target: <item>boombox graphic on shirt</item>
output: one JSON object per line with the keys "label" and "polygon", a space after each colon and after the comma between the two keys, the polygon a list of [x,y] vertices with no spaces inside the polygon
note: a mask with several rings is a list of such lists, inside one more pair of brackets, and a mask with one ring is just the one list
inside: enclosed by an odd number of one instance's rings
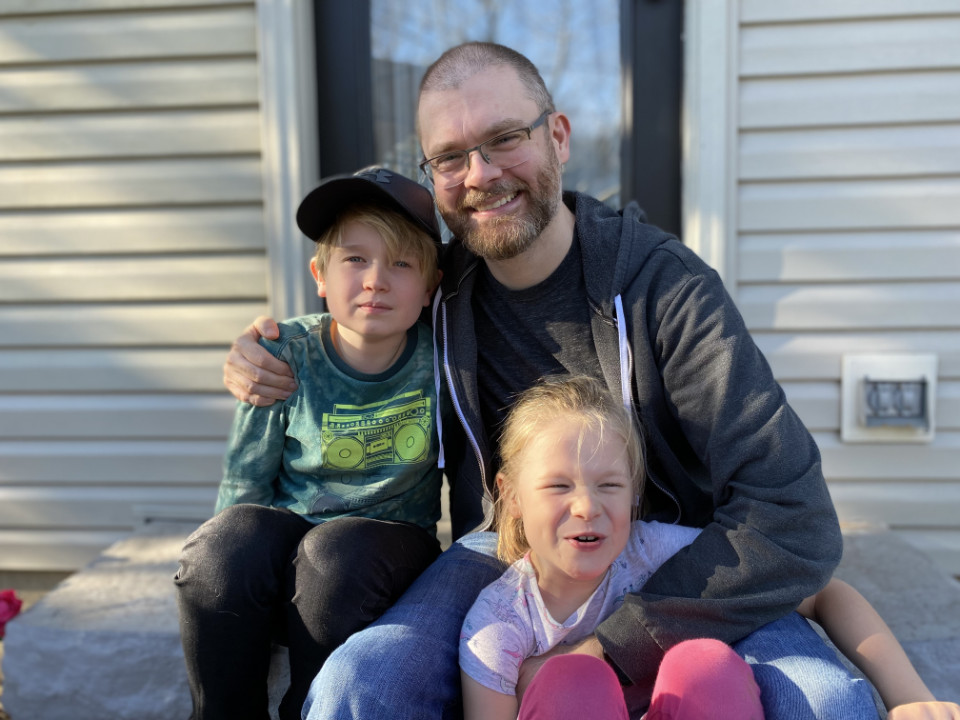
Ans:
{"label": "boombox graphic on shirt", "polygon": [[418,463],[427,456],[430,446],[433,416],[431,399],[418,390],[401,394],[387,400],[361,406],[335,404],[332,412],[322,414],[321,439],[324,468],[340,470],[367,470],[389,464]]}

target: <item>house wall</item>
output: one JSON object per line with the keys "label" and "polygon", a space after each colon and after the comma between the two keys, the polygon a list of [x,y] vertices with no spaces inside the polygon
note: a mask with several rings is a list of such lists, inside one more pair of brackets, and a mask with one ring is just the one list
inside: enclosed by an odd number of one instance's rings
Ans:
{"label": "house wall", "polygon": [[[734,189],[730,211],[734,233],[732,293],[790,400],[818,441],[829,486],[843,521],[885,523],[936,558],[950,572],[960,575],[960,4],[950,0],[741,0],[730,9],[736,14],[732,85]],[[847,353],[933,353],[939,359],[934,440],[929,443],[854,444],[841,442],[841,360]]]}
{"label": "house wall", "polygon": [[255,3],[209,0],[0,0],[0,570],[76,569],[146,517],[205,517],[211,514],[234,401],[222,389],[220,368],[228,345],[252,318],[267,311],[268,275],[264,231]]}

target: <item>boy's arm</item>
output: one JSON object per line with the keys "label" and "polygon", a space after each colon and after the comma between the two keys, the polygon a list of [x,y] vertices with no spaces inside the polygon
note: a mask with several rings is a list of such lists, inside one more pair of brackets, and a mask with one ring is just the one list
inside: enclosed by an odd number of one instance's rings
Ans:
{"label": "boy's arm", "polygon": [[223,475],[219,488],[215,510],[217,514],[226,507],[243,503],[271,506],[275,503],[276,481],[282,467],[286,440],[287,425],[286,404],[277,404],[266,407],[259,407],[249,404],[237,403],[223,461]]}
{"label": "boy's arm", "polygon": [[960,720],[960,705],[938,702],[918,674],[903,649],[881,617],[861,594],[847,583],[834,578],[822,591],[804,600],[797,609],[800,614],[818,623],[837,647],[865,674],[877,689],[890,712],[888,720],[929,719]]}
{"label": "boy's arm", "polygon": [[261,408],[250,405],[238,404],[223,464],[223,477],[220,484],[215,509],[217,514],[226,507],[243,503],[271,506],[274,499],[274,483],[281,466],[285,437],[281,406]]}
{"label": "boy's arm", "polygon": [[461,676],[463,707],[465,720],[515,720],[518,713],[518,703],[516,695],[508,695],[497,692],[482,685],[461,670]]}
{"label": "boy's arm", "polygon": [[272,318],[261,316],[254,321],[232,345],[224,364],[224,385],[239,401],[258,406],[270,406],[277,400],[286,400],[297,387],[292,371],[287,363],[276,358],[259,344],[259,338],[278,339],[280,330]]}

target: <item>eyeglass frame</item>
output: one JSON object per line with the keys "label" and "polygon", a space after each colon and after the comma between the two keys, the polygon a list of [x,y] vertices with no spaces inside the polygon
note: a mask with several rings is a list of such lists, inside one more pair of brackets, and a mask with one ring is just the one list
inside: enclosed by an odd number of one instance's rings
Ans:
{"label": "eyeglass frame", "polygon": [[[535,120],[528,126],[516,128],[499,134],[486,140],[475,146],[468,149],[456,150],[450,150],[421,161],[418,165],[419,170],[430,179],[431,183],[435,183],[434,172],[438,172],[430,164],[439,158],[450,155],[460,155],[464,157],[466,171],[470,170],[470,156],[476,150],[482,159],[489,165],[493,164],[490,159],[483,151],[483,147],[506,136],[519,132],[526,132],[528,141],[532,138],[532,132],[544,124],[551,114],[557,110],[547,109]],[[464,180],[460,180],[451,187],[458,185]],[[429,166],[431,171],[426,171]]]}

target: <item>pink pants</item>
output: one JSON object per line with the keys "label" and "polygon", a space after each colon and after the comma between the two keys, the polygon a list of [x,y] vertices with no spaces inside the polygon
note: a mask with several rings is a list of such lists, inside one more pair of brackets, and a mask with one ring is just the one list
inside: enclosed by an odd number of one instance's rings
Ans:
{"label": "pink pants", "polygon": [[[724,643],[709,638],[682,642],[665,654],[660,666],[646,720],[763,720],[760,692],[749,665]],[[601,720],[628,720],[627,708],[615,673],[605,662],[592,656],[572,654],[553,657],[543,665],[524,694],[518,720],[581,720],[586,717]]]}

